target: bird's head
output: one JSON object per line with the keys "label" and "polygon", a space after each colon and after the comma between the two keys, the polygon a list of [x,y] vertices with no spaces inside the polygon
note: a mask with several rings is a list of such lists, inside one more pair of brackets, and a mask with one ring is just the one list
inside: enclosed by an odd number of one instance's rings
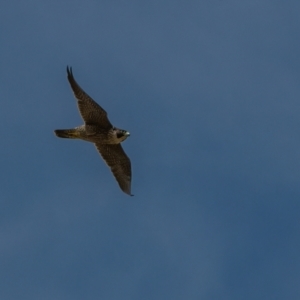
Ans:
{"label": "bird's head", "polygon": [[130,136],[130,133],[128,131],[116,128],[112,129],[114,130],[117,138],[120,142],[124,141],[126,138]]}

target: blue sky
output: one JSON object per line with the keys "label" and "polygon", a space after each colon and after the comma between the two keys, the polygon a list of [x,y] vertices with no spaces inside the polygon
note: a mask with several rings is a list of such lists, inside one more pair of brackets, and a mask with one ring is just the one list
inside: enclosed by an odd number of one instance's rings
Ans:
{"label": "blue sky", "polygon": [[[1,92],[0,205],[0,298],[29,300],[92,299],[229,299],[298,299],[300,295],[300,223],[300,141],[300,93],[299,76],[300,30],[300,1],[214,1],[32,1],[0,1],[0,34],[1,38],[0,81]],[[132,133],[122,146],[131,159],[133,172],[132,190],[134,198],[123,194],[92,144],[79,141],[57,139],[53,133],[54,129],[75,127],[82,122],[66,78],[66,65],[72,66],[76,81],[108,112],[111,123]]]}

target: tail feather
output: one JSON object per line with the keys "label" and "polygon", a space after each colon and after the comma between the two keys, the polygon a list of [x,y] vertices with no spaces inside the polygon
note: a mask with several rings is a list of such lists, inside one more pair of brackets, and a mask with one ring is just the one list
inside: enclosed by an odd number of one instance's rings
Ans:
{"label": "tail feather", "polygon": [[68,129],[64,130],[56,130],[54,131],[56,135],[57,136],[61,138],[70,138],[74,139],[79,138],[79,135],[77,130],[75,129]]}

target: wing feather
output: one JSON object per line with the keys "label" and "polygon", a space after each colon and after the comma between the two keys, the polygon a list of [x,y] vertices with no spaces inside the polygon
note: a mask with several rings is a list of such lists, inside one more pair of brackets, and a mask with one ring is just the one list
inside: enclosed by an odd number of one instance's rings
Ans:
{"label": "wing feather", "polygon": [[129,158],[124,151],[121,144],[106,144],[96,143],[95,145],[102,157],[110,168],[119,185],[122,190],[129,195],[133,196],[131,193],[131,163]]}
{"label": "wing feather", "polygon": [[78,101],[78,107],[81,115],[86,125],[99,125],[105,128],[111,128],[112,126],[107,116],[107,112],[88,95],[78,84],[75,80],[72,72],[72,68],[67,67],[67,72],[68,76],[67,77],[73,91],[75,97]]}

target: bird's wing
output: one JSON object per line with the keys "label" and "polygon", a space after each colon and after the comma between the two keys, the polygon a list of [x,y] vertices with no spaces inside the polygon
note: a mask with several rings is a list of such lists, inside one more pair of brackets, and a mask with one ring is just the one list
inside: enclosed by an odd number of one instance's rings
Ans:
{"label": "bird's wing", "polygon": [[96,147],[100,153],[102,157],[110,168],[119,185],[123,192],[129,195],[134,196],[131,193],[131,164],[130,160],[122,148],[121,144],[105,144],[95,143]]}
{"label": "bird's wing", "polygon": [[105,128],[110,128],[113,126],[108,119],[106,111],[99,105],[87,94],[84,91],[78,84],[73,77],[72,68],[67,67],[68,80],[74,93],[75,98],[78,100],[78,107],[81,115],[86,125],[99,125]]}

